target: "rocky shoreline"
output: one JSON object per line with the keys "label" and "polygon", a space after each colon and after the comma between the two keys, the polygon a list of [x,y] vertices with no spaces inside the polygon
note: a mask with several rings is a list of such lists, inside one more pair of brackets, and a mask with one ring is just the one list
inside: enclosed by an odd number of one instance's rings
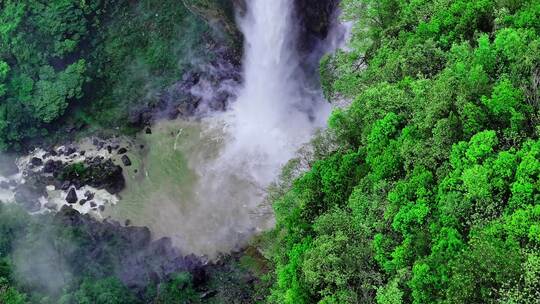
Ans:
{"label": "rocky shoreline", "polygon": [[13,168],[10,175],[0,177],[0,201],[10,202],[19,202],[29,213],[37,213],[60,210],[63,206],[67,205],[82,213],[91,213],[99,217],[108,204],[116,204],[119,200],[117,195],[124,189],[126,182],[122,171],[131,165],[131,160],[127,154],[128,150],[133,148],[129,143],[118,138],[103,140],[93,138],[80,142],[45,150],[40,148],[36,149],[27,155],[16,160],[16,172]]}

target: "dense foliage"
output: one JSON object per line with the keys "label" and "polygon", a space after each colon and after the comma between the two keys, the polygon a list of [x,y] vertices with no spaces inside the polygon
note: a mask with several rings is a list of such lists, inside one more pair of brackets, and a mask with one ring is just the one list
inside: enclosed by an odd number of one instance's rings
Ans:
{"label": "dense foliage", "polygon": [[149,234],[144,233],[145,229],[138,227],[127,228],[100,222],[82,215],[71,209],[62,210],[57,214],[30,215],[16,204],[6,205],[0,202],[0,304],[132,304],[142,303],[171,304],[202,303],[252,303],[255,296],[253,289],[254,279],[252,271],[257,269],[257,258],[247,254],[241,259],[232,256],[223,258],[218,265],[200,265],[193,269],[176,271],[168,274],[163,270],[174,271],[178,256],[170,255],[168,247],[161,247],[156,243],[149,244]]}
{"label": "dense foliage", "polygon": [[266,237],[267,254],[275,266],[269,302],[277,303],[538,303],[540,294],[540,142],[540,1],[450,0],[435,1],[427,0],[344,0],[342,4],[346,18],[356,22],[350,48],[322,61],[321,74],[326,97],[353,100],[349,107],[335,111],[330,120],[330,139],[326,145],[337,147],[330,152],[321,150],[308,171],[280,190],[274,204],[277,217],[277,229]]}
{"label": "dense foliage", "polygon": [[154,1],[129,1],[125,0],[105,1],[56,0],[52,1],[34,0],[13,1],[9,0],[0,2],[0,150],[19,149],[22,141],[48,135],[60,127],[71,130],[87,126],[97,129],[117,127],[129,130],[128,119],[129,109],[135,105],[155,103],[157,93],[181,77],[192,64],[207,60],[211,53],[206,44],[211,42],[213,33],[200,15],[209,19],[219,18],[230,22],[222,7],[227,1],[219,1],[214,10],[203,10],[197,15],[191,12],[201,6],[205,7],[215,1],[185,0],[186,6],[176,0]]}

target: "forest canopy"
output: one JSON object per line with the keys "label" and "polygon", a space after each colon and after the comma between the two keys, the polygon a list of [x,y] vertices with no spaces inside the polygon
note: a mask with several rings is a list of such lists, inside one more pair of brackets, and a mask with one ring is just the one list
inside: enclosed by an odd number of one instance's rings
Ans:
{"label": "forest canopy", "polygon": [[[186,0],[185,5],[178,1],[127,1],[123,0],[105,1],[56,0],[52,1],[31,0],[15,1],[8,0],[0,2],[0,150],[20,150],[25,142],[40,137],[54,137],[57,129],[63,129],[58,133],[81,129],[83,125],[97,132],[118,127],[127,132],[131,127],[128,122],[129,110],[134,106],[155,102],[156,94],[175,81],[182,78],[182,74],[197,60],[204,62],[211,53],[202,46],[213,39],[213,34],[204,18],[207,14],[230,23],[230,7],[223,4],[217,5],[210,1]],[[206,8],[213,5],[214,11]],[[200,7],[208,9],[196,11]]]}
{"label": "forest canopy", "polygon": [[276,270],[269,277],[272,303],[538,303],[540,286],[540,128],[540,1],[456,1],[344,0],[342,4],[345,18],[354,22],[354,31],[348,49],[322,59],[321,73],[325,95],[331,99],[347,99],[352,101],[349,107],[335,110],[330,119],[328,146],[338,147],[330,152],[323,151],[312,163],[309,170],[281,191],[274,203],[278,226],[263,242]]}

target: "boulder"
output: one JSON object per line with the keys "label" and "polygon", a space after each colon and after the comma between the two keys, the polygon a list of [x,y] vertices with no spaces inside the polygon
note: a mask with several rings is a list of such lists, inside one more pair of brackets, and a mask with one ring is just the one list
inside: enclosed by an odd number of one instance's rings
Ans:
{"label": "boulder", "polygon": [[44,173],[51,174],[58,173],[64,166],[62,162],[63,161],[47,160],[44,165],[43,170]]}
{"label": "boulder", "polygon": [[[60,180],[68,181],[78,189],[86,185],[99,189],[105,189],[112,194],[115,194],[121,191],[125,186],[125,180],[122,173],[122,167],[113,163],[111,159],[104,160],[103,157],[97,157],[93,158],[87,158],[82,166],[80,164],[72,164],[65,167],[59,177]],[[88,200],[93,199],[90,196]]]}
{"label": "boulder", "polygon": [[69,181],[65,181],[61,184],[60,189],[66,191],[69,189],[69,188],[71,184],[71,182]]}
{"label": "boulder", "polygon": [[117,152],[119,155],[127,153],[127,149],[125,147],[121,147],[123,148],[120,148]]}
{"label": "boulder", "polygon": [[93,199],[95,194],[89,191],[86,191],[84,195],[87,200],[91,200]]}
{"label": "boulder", "polygon": [[74,154],[76,151],[76,149],[72,147],[70,147],[66,149],[65,155],[68,156]]}
{"label": "boulder", "polygon": [[43,160],[40,158],[36,157],[32,157],[32,160],[31,158],[30,163],[31,165],[36,167],[44,165],[43,164]]}
{"label": "boulder", "polygon": [[130,166],[132,165],[131,161],[127,155],[123,155],[121,158],[122,163],[126,166]]}
{"label": "boulder", "polygon": [[71,188],[68,192],[68,193],[65,199],[67,203],[71,204],[75,204],[78,200],[78,198],[76,192],[74,188]]}

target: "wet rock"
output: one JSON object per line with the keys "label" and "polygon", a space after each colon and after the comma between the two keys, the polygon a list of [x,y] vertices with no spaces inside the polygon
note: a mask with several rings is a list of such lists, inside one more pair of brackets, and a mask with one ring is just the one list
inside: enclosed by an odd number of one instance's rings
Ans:
{"label": "wet rock", "polygon": [[146,127],[145,129],[145,133],[148,134],[152,134],[152,131],[150,127]]}
{"label": "wet rock", "polygon": [[103,212],[105,210],[105,206],[104,205],[100,205],[98,209],[99,209],[100,212]]}
{"label": "wet rock", "polygon": [[127,219],[126,219],[124,224],[126,225],[124,226],[130,226],[131,224],[131,220]]}
{"label": "wet rock", "polygon": [[123,147],[121,148],[117,151],[117,154],[123,154],[127,153],[127,149]]}
{"label": "wet rock", "polygon": [[60,187],[61,190],[67,191],[71,185],[71,182],[69,181],[64,181]]}
{"label": "wet rock", "polygon": [[109,144],[106,148],[109,154],[112,153],[112,148]]}
{"label": "wet rock", "polygon": [[79,202],[79,203],[81,206],[85,204],[87,201],[87,199],[81,199]]}
{"label": "wet rock", "polygon": [[51,174],[58,173],[64,166],[62,162],[63,161],[47,160],[44,165],[43,170],[44,173]]}
{"label": "wet rock", "polygon": [[314,51],[317,47],[317,45],[327,37],[331,27],[337,19],[336,11],[340,1],[338,0],[320,0],[316,1],[306,0],[294,0],[295,9],[300,23],[300,30],[298,44],[299,51],[303,54],[308,54]]}
{"label": "wet rock", "polygon": [[78,198],[76,192],[74,188],[71,188],[68,193],[65,199],[67,203],[71,204],[75,204],[78,200]]}
{"label": "wet rock", "polygon": [[104,189],[113,194],[120,192],[125,186],[125,180],[122,173],[122,167],[119,166],[113,163],[111,159],[104,160],[103,157],[96,157],[94,158],[87,158],[84,163],[71,164],[63,168],[62,172],[59,176],[59,178],[65,181],[69,181],[78,189],[86,185],[99,189]]}
{"label": "wet rock", "polygon": [[90,192],[91,191],[86,191],[84,194],[85,198],[88,200],[92,200],[94,197],[94,193]]}
{"label": "wet rock", "polygon": [[87,151],[83,150],[79,152],[79,155],[83,156],[87,153],[85,152]]}
{"label": "wet rock", "polygon": [[92,208],[95,208],[97,205],[94,201],[90,201],[89,203]]}
{"label": "wet rock", "polygon": [[72,147],[68,147],[65,153],[66,157],[67,156],[74,154],[76,151],[76,149]]}
{"label": "wet rock", "polygon": [[127,155],[123,155],[121,158],[122,163],[126,166],[131,166],[132,164],[130,159]]}
{"label": "wet rock", "polygon": [[30,159],[30,164],[35,167],[38,167],[43,165],[43,160],[40,158],[36,157],[32,157],[31,161]]}

